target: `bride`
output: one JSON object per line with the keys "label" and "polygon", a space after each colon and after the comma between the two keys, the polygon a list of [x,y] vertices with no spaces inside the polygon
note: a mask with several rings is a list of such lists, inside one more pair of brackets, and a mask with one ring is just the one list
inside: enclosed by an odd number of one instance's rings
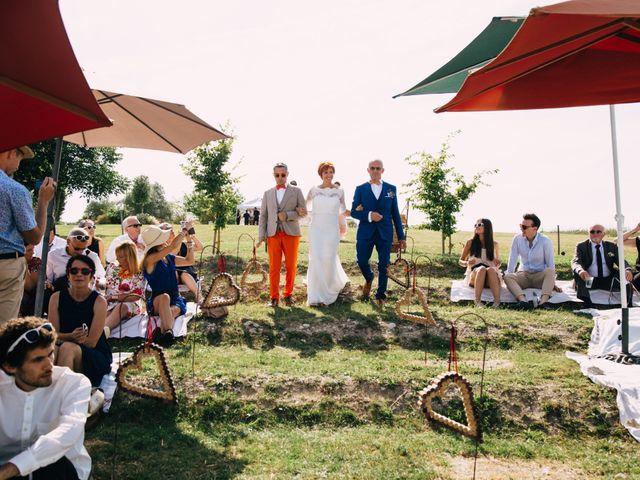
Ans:
{"label": "bride", "polygon": [[338,248],[340,240],[340,216],[346,212],[344,191],[333,183],[335,169],[332,163],[324,162],[319,165],[318,172],[323,181],[319,186],[314,186],[309,192],[307,198],[307,207],[311,212],[311,223],[309,229],[309,260],[306,283],[307,287],[307,304],[312,305],[329,305],[335,302],[340,292],[348,282],[348,278],[343,269],[338,254]]}

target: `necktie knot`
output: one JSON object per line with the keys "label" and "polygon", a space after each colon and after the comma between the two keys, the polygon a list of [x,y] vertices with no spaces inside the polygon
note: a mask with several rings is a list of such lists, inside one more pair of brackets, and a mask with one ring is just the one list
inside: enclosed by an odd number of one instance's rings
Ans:
{"label": "necktie knot", "polygon": [[286,187],[286,185],[276,185],[276,189],[278,190],[287,188]]}

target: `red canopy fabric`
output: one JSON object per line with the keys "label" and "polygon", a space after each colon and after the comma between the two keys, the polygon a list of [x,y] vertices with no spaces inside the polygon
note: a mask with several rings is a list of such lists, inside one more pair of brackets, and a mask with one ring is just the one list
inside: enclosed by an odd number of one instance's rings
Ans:
{"label": "red canopy fabric", "polygon": [[640,2],[636,0],[574,0],[532,10],[520,29],[507,46],[493,61],[469,76],[455,97],[447,104],[437,109],[438,113],[446,111],[481,111],[548,108],[640,102]]}
{"label": "red canopy fabric", "polygon": [[104,126],[111,124],[96,102],[77,62],[62,21],[57,0],[14,0],[0,2],[0,17],[2,21],[0,32],[0,116],[2,123],[0,130],[0,152],[19,146],[54,137]]}

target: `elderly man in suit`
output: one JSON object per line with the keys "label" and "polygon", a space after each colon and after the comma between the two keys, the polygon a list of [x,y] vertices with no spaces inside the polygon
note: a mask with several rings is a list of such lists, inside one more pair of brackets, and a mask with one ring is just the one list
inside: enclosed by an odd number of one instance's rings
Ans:
{"label": "elderly man in suit", "polygon": [[[578,297],[589,307],[593,306],[590,296],[589,289],[599,289],[610,290],[615,278],[618,278],[618,254],[616,244],[603,240],[605,233],[604,226],[595,223],[589,230],[589,239],[576,245],[576,252],[571,264]],[[626,277],[627,283],[632,281],[632,272],[625,260]],[[627,284],[627,295],[629,306],[632,302],[631,285]],[[619,283],[613,287],[619,291]]]}
{"label": "elderly man in suit", "polygon": [[283,253],[285,258],[286,280],[283,294],[286,305],[292,307],[294,303],[292,297],[296,273],[298,251],[301,233],[298,220],[306,214],[304,195],[299,188],[287,183],[288,171],[287,165],[283,163],[277,163],[273,168],[273,174],[276,185],[264,193],[260,211],[258,248],[266,239],[269,259],[270,306],[277,307],[280,299],[280,274]]}

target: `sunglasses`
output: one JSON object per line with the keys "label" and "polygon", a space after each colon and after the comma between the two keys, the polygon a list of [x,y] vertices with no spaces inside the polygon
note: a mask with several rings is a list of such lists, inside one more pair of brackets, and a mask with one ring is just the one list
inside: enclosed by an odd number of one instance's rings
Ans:
{"label": "sunglasses", "polygon": [[287,177],[287,174],[285,173],[274,173],[274,177],[277,178],[283,178]]}
{"label": "sunglasses", "polygon": [[535,226],[533,225],[525,225],[521,224],[520,227],[522,231],[526,230],[530,228],[535,228]]}
{"label": "sunglasses", "polygon": [[84,228],[88,230],[92,230],[96,229],[96,228],[95,224],[94,226],[86,226],[82,228]]}
{"label": "sunglasses", "polygon": [[89,268],[81,268],[73,267],[68,270],[68,272],[72,275],[76,275],[80,273],[85,276],[88,276],[93,273],[93,270]]}
{"label": "sunglasses", "polygon": [[483,227],[485,225],[482,223],[477,223],[474,225],[474,229],[475,228]]}
{"label": "sunglasses", "polygon": [[125,228],[129,228],[131,227],[135,228],[139,228],[143,225],[139,223],[135,224],[129,225]]}
{"label": "sunglasses", "polygon": [[82,242],[87,241],[91,239],[91,237],[87,235],[75,235],[71,237],[69,237],[75,239]]}
{"label": "sunglasses", "polygon": [[368,168],[371,170],[375,170],[373,171],[382,170],[382,167],[376,166],[372,166]]}
{"label": "sunglasses", "polygon": [[20,343],[22,340],[26,340],[28,343],[32,344],[37,342],[40,336],[40,330],[44,329],[50,332],[54,331],[53,325],[48,322],[43,324],[38,327],[28,330],[21,335],[18,339],[11,344],[7,351],[7,355],[11,353]]}
{"label": "sunglasses", "polygon": [[589,233],[592,234],[600,234],[605,233],[601,230],[590,230]]}

